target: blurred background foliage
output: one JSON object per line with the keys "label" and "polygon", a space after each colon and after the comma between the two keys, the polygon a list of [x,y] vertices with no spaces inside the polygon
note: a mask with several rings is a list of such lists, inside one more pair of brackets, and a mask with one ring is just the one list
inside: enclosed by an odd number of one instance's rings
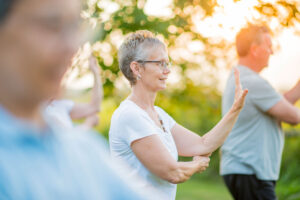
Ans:
{"label": "blurred background foliage", "polygon": [[[168,89],[160,93],[157,98],[156,104],[164,109],[179,123],[201,135],[211,129],[221,118],[221,94],[218,77],[224,73],[224,69],[229,68],[236,62],[236,55],[233,41],[220,37],[210,37],[202,35],[197,26],[203,20],[214,17],[222,7],[217,0],[173,0],[169,6],[169,14],[158,16],[147,14],[145,10],[146,0],[87,0],[82,15],[93,25],[94,29],[90,42],[79,51],[79,55],[92,51],[98,60],[102,70],[101,74],[104,85],[104,99],[102,105],[101,122],[97,130],[107,137],[112,113],[129,93],[131,88],[119,71],[117,57],[117,49],[127,34],[142,29],[146,29],[156,33],[158,37],[167,44],[170,58],[173,64],[170,76],[172,80],[169,84]],[[274,24],[271,28],[275,38],[284,28],[292,28],[296,34],[300,32],[300,5],[299,1],[268,1],[258,0],[256,5],[251,8],[254,14],[248,18],[248,22]],[[280,199],[300,199],[300,148],[299,127],[292,127],[285,124],[284,128],[287,133],[280,180],[278,181],[277,193]],[[191,181],[179,186],[177,199],[230,199],[230,196],[226,190],[218,174],[219,166],[219,153],[213,153],[210,168],[202,174],[194,176]],[[74,63],[72,70],[77,70],[77,76],[83,76],[87,71],[82,67],[84,60],[78,58]],[[86,101],[89,97],[88,89],[83,96],[76,97],[76,101]],[[242,3],[249,0],[232,0],[236,3]],[[183,161],[188,158],[179,158]]]}

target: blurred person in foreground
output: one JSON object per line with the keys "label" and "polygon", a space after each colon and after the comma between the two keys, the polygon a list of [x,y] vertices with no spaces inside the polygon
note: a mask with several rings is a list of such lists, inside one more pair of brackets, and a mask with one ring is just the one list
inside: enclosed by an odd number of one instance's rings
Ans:
{"label": "blurred person in foreground", "polygon": [[53,123],[59,123],[67,128],[74,128],[73,120],[77,120],[84,119],[82,123],[75,125],[77,129],[78,128],[82,130],[89,130],[98,125],[99,121],[98,113],[100,112],[100,108],[103,96],[103,92],[101,80],[100,75],[100,67],[97,62],[96,58],[94,56],[90,56],[89,61],[89,67],[93,75],[94,79],[94,84],[92,89],[92,93],[91,100],[86,103],[75,103],[74,101],[67,99],[57,99],[51,100],[49,104],[46,107],[45,113],[55,122]]}
{"label": "blurred person in foreground", "polygon": [[141,199],[131,188],[125,180],[121,178],[109,159],[103,140],[97,134],[73,134],[75,129],[66,130],[58,124],[50,123],[42,113],[42,104],[58,93],[61,80],[66,70],[71,63],[71,59],[78,47],[80,35],[80,18],[81,2],[77,0],[0,0],[0,144],[0,199],[80,199],[85,200],[102,199],[107,200],[112,199],[116,200],[123,199]]}
{"label": "blurred person in foreground", "polygon": [[[184,182],[190,178],[194,173],[204,171],[208,166],[209,160],[208,156],[222,144],[233,126],[243,105],[248,90],[242,90],[239,80],[238,70],[235,72],[236,86],[235,102],[224,118],[210,131],[202,137],[188,130],[175,122],[176,121],[162,109],[154,105],[157,92],[166,89],[166,81],[170,72],[169,68],[170,64],[166,46],[149,31],[138,31],[129,35],[119,49],[118,55],[119,59],[119,65],[122,72],[131,84],[132,90],[128,98],[122,102],[112,116],[109,134],[109,140],[111,152],[113,157],[119,158],[128,163],[131,168],[131,174],[140,176],[146,180],[144,188],[153,187],[166,196],[164,199],[170,199],[174,200],[176,195],[176,184]],[[187,162],[178,162],[178,155],[189,157],[194,157],[193,161]]]}
{"label": "blurred person in foreground", "polygon": [[[247,27],[242,29],[236,36],[236,46],[239,59],[237,67],[240,72],[240,80],[243,86],[249,88],[249,93],[244,106],[235,125],[221,149],[221,155],[220,172],[224,179],[226,185],[234,198],[239,200],[258,199],[276,199],[275,188],[275,184],[279,176],[280,164],[284,141],[284,136],[280,124],[281,121],[291,124],[296,124],[300,123],[300,110],[293,105],[300,97],[300,80],[295,87],[282,96],[263,78],[259,74],[268,64],[269,58],[272,53],[272,43],[269,29],[265,26],[255,25],[249,24]],[[232,69],[226,85],[222,100],[222,114],[225,115],[231,107],[234,101],[233,96],[235,89],[235,83]]]}

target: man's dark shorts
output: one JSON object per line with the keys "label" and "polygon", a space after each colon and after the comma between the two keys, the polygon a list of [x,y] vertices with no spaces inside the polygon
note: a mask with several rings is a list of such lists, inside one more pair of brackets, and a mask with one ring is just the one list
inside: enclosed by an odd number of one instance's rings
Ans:
{"label": "man's dark shorts", "polygon": [[266,181],[257,179],[255,175],[233,174],[227,174],[229,175],[224,175],[223,178],[227,187],[234,198],[236,200],[277,200],[275,190],[276,181]]}

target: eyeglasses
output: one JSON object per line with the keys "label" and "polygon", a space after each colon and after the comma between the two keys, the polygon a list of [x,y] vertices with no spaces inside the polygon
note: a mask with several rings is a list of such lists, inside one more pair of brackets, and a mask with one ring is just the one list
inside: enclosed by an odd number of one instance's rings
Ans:
{"label": "eyeglasses", "polygon": [[144,60],[140,60],[136,61],[136,62],[144,64],[147,63],[155,63],[159,65],[159,66],[162,70],[170,68],[172,64],[171,62],[159,61],[154,61],[156,60],[150,61],[152,60],[148,60],[142,61]]}

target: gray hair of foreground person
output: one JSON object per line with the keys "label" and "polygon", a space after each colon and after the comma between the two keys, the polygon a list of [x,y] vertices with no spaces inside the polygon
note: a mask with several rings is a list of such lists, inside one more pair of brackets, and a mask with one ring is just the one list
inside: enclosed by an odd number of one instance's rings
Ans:
{"label": "gray hair of foreground person", "polygon": [[126,78],[127,78],[131,85],[135,85],[136,83],[136,78],[133,73],[130,67],[131,62],[136,61],[147,59],[149,53],[147,49],[157,48],[155,47],[160,46],[165,49],[166,49],[166,47],[164,43],[157,38],[155,36],[152,32],[145,30],[141,30],[131,34],[128,36],[120,47],[118,52],[118,56],[119,64],[120,69]]}

